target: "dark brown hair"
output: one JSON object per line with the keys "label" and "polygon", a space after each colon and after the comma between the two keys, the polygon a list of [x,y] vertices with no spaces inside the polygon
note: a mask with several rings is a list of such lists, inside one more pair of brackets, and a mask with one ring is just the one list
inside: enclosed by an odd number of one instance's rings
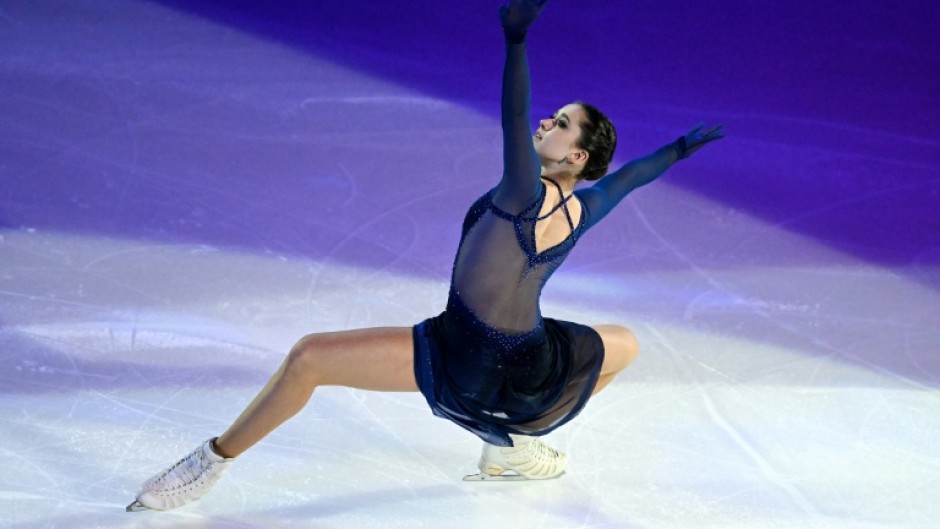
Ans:
{"label": "dark brown hair", "polygon": [[575,103],[582,107],[587,115],[587,121],[581,124],[581,136],[577,143],[578,147],[586,150],[589,154],[588,160],[579,177],[586,180],[596,180],[604,176],[612,159],[617,140],[615,128],[607,116],[594,106],[583,102],[579,101]]}

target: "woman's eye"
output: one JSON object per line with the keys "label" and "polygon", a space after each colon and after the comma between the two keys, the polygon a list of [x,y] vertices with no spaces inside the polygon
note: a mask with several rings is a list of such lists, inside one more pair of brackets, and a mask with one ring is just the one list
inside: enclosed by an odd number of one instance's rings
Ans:
{"label": "woman's eye", "polygon": [[560,120],[559,125],[562,128],[567,128],[568,126],[567,122],[561,121]]}

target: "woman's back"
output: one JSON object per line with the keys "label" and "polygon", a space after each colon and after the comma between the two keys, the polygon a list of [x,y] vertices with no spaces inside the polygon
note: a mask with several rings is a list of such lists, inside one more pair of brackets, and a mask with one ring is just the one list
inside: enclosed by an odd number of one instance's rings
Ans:
{"label": "woman's back", "polygon": [[479,199],[470,209],[464,221],[462,237],[455,261],[452,282],[452,292],[482,323],[504,334],[514,335],[529,332],[537,327],[541,318],[539,310],[539,298],[544,285],[572,248],[583,230],[583,208],[574,197],[564,198],[559,185],[549,180],[549,185],[541,185],[541,194],[522,211],[514,214],[503,210],[493,203],[494,189]]}

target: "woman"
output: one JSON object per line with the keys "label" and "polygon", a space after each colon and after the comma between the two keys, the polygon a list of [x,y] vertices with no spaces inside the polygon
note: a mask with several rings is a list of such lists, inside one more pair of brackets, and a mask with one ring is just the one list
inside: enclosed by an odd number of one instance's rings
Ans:
{"label": "woman", "polygon": [[[303,408],[318,385],[338,385],[378,391],[422,391],[435,415],[449,419],[485,440],[476,480],[511,476],[517,479],[551,479],[563,474],[567,458],[536,439],[577,416],[591,395],[602,389],[638,355],[638,345],[628,329],[614,325],[587,326],[542,317],[538,305],[542,287],[583,233],[606,215],[627,193],[655,179],[674,163],[724,134],[720,126],[705,130],[700,127],[646,157],[633,161],[603,178],[617,142],[612,124],[598,109],[583,103],[568,104],[540,123],[534,135],[530,131],[530,82],[525,46],[526,29],[536,20],[545,0],[514,0],[499,10],[506,39],[506,61],[503,78],[502,113],[504,172],[498,185],[472,205],[466,217],[454,265],[446,312],[410,328],[386,328],[308,335],[299,341],[261,392],[226,432],[208,441],[180,461],[147,481],[128,510],[175,508],[195,500],[207,492],[235,458]],[[599,180],[594,186],[573,192],[579,180]]]}

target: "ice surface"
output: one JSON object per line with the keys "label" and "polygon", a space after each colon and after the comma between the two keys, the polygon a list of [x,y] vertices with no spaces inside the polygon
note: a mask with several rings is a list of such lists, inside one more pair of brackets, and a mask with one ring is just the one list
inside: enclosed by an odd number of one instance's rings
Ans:
{"label": "ice surface", "polygon": [[[667,142],[698,118],[725,122],[730,137],[634,195],[584,240],[546,289],[543,313],[580,322],[627,324],[639,337],[643,351],[635,365],[592,401],[579,418],[547,439],[572,456],[567,476],[547,483],[465,483],[460,478],[474,471],[481,442],[430,414],[421,395],[320,388],[308,409],[243,456],[212,493],[194,505],[169,513],[124,513],[142,480],[225,428],[257,392],[297,338],[311,332],[383,325],[408,326],[442,310],[463,210],[497,177],[501,158],[495,93],[472,98],[460,64],[443,64],[448,81],[434,82],[433,63],[447,53],[425,49],[402,32],[402,54],[363,37],[444,18],[421,19],[410,2],[402,19],[341,18],[308,38],[281,18],[206,1],[189,11],[173,2],[10,2],[0,5],[0,352],[0,526],[13,529],[67,527],[697,528],[940,529],[940,236],[937,232],[940,183],[937,100],[924,98],[937,81],[898,66],[896,81],[855,79],[853,50],[863,49],[875,66],[934,64],[939,54],[910,45],[925,31],[918,24],[892,32],[860,30],[898,17],[889,4],[856,9],[828,50],[846,54],[842,73],[824,69],[828,54],[761,67],[776,82],[801,69],[828,71],[760,99],[761,82],[741,73],[682,66],[696,81],[661,96],[635,59],[637,83],[592,89],[621,126],[621,162]],[[687,30],[700,37],[709,31],[684,15],[676,27],[671,6],[636,6],[650,48]],[[753,30],[729,35],[714,27],[726,49],[736,37],[754,54],[788,57]],[[488,15],[463,22],[478,32],[480,49],[497,51]],[[695,87],[726,83],[734,75],[741,95],[701,96]],[[538,81],[564,61],[546,61],[536,39],[530,46]],[[849,113],[842,84],[861,83],[854,104],[873,113]],[[557,4],[551,21],[598,7]],[[564,32],[536,33],[556,55]],[[578,98],[552,83],[535,96]],[[815,42],[815,33],[788,42],[798,53]],[[769,34],[796,23],[777,5],[779,21]],[[609,14],[616,27],[630,22],[623,6]],[[769,20],[747,10],[725,22]],[[917,22],[931,8],[917,4],[906,23]],[[323,13],[338,15],[340,2],[324,2]],[[673,62],[667,45],[651,62]],[[907,121],[904,110],[919,105],[920,118]],[[898,104],[896,121],[878,108]],[[635,31],[616,42],[637,44]],[[822,4],[820,18],[839,8]]]}

